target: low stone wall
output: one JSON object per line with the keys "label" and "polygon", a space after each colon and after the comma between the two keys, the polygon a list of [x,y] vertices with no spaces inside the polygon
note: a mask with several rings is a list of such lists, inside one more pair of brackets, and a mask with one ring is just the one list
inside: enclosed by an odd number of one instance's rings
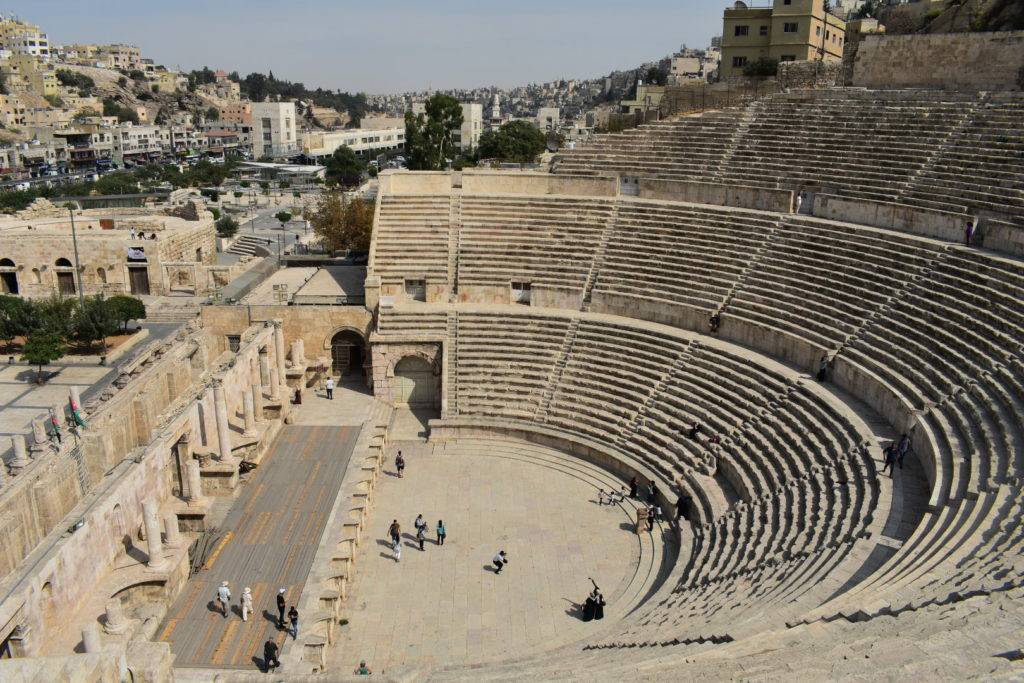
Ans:
{"label": "low stone wall", "polygon": [[553,175],[546,173],[507,171],[467,171],[462,174],[463,194],[494,194],[559,195],[597,197],[613,197],[618,195],[618,186],[617,179],[610,177],[577,177]]}
{"label": "low stone wall", "polygon": [[948,89],[1021,90],[1020,72],[1024,67],[1024,31],[916,35],[868,35],[860,42],[853,64],[852,85],[869,88],[895,88],[918,87]]}
{"label": "low stone wall", "polygon": [[380,195],[389,194],[450,194],[452,187],[452,174],[440,171],[432,172],[422,171],[418,172],[384,171],[378,177]]}
{"label": "low stone wall", "polygon": [[969,220],[979,224],[976,216],[931,210],[896,203],[872,201],[861,199],[849,199],[827,194],[817,194],[814,198],[813,215],[821,218],[895,230],[955,242],[963,242],[965,226]]}
{"label": "low stone wall", "polygon": [[790,190],[775,190],[738,185],[689,181],[679,181],[648,178],[639,178],[639,198],[656,199],[686,202],[787,213],[792,210],[794,193]]}
{"label": "low stone wall", "polygon": [[776,79],[779,85],[784,88],[824,88],[833,87],[839,84],[844,63],[840,61],[802,60],[803,61],[779,62]]}

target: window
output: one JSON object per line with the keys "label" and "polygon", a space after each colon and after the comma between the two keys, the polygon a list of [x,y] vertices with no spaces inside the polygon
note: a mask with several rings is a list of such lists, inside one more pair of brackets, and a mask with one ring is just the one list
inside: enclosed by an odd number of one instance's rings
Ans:
{"label": "window", "polygon": [[227,335],[226,340],[227,338],[228,347],[230,352],[235,353],[239,352],[241,336],[239,335]]}
{"label": "window", "polygon": [[784,0],[783,4],[788,6],[792,4],[792,0]]}
{"label": "window", "polygon": [[826,39],[827,41],[831,36],[830,32],[826,30],[826,35],[825,33]]}
{"label": "window", "polygon": [[784,25],[784,33],[796,33],[798,30],[798,22],[785,22]]}
{"label": "window", "polygon": [[780,61],[783,62],[795,61],[796,59],[796,55],[781,55],[780,57]]}
{"label": "window", "polygon": [[268,131],[263,133],[263,138],[264,142],[271,142],[271,133]]}
{"label": "window", "polygon": [[769,31],[769,27],[766,25],[762,25],[759,29],[759,35],[762,36],[767,36]]}
{"label": "window", "polygon": [[821,34],[821,28],[822,27],[819,26],[815,27],[815,34],[816,36],[820,36]]}
{"label": "window", "polygon": [[732,63],[733,67],[742,67],[746,65],[747,61],[747,57],[733,57]]}
{"label": "window", "polygon": [[262,118],[262,127],[267,129],[271,128],[271,119],[269,118]]}
{"label": "window", "polygon": [[736,25],[734,35],[737,36],[747,36],[749,33],[749,26],[743,25]]}

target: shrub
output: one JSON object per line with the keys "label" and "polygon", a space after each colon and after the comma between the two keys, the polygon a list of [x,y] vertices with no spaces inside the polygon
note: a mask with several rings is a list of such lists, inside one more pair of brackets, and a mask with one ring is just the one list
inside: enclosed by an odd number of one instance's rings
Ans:
{"label": "shrub", "polygon": [[778,60],[773,58],[768,58],[762,57],[752,62],[748,62],[743,68],[743,75],[749,77],[772,77],[776,75],[778,70]]}
{"label": "shrub", "polygon": [[209,207],[209,210],[212,214],[215,220],[219,220],[221,216],[221,212],[219,208],[215,207]]}
{"label": "shrub", "polygon": [[238,222],[230,216],[225,215],[216,222],[216,228],[218,236],[224,238],[229,238],[234,236],[237,232],[239,228]]}
{"label": "shrub", "polygon": [[112,310],[117,321],[122,324],[124,330],[126,331],[128,322],[132,320],[141,320],[146,318],[146,311],[144,303],[138,298],[126,295],[115,295],[106,300],[108,307]]}

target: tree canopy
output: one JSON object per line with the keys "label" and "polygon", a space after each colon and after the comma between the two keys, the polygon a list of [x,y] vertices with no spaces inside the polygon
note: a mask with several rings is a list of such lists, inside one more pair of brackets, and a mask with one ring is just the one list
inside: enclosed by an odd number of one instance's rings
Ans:
{"label": "tree canopy", "polygon": [[146,309],[144,303],[138,298],[126,295],[116,295],[106,299],[107,306],[111,309],[116,320],[122,325],[122,330],[127,331],[127,323],[132,320],[141,320],[146,318]]}
{"label": "tree canopy", "polygon": [[527,121],[513,121],[502,125],[499,129],[487,131],[481,136],[479,147],[479,154],[482,159],[494,159],[519,163],[532,163],[544,150],[546,142],[545,135],[536,127]]}
{"label": "tree canopy", "polygon": [[320,196],[314,209],[308,213],[307,217],[325,250],[330,252],[346,250],[362,251],[369,248],[372,231],[374,208],[373,204],[361,199],[353,199],[346,202],[342,194],[338,192],[326,192]]}
{"label": "tree canopy", "polygon": [[448,155],[454,156],[453,132],[461,127],[463,120],[461,104],[453,97],[441,94],[436,94],[427,100],[425,105],[426,113],[417,115],[407,112],[405,117],[406,131],[406,151],[408,168],[412,170],[440,170],[445,168]]}
{"label": "tree canopy", "polygon": [[43,383],[42,367],[59,359],[66,353],[66,348],[60,335],[52,332],[40,332],[31,333],[26,340],[21,358],[23,360],[37,366],[37,383]]}
{"label": "tree canopy", "polygon": [[346,146],[341,146],[327,159],[325,173],[328,184],[340,185],[344,187],[350,187],[358,184],[362,178],[362,174],[365,169],[365,164],[358,158],[353,150]]}

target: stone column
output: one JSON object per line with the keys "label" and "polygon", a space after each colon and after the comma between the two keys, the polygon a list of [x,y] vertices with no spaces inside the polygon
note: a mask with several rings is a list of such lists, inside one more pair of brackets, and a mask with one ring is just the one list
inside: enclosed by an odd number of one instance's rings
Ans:
{"label": "stone column", "polygon": [[276,362],[278,369],[278,375],[279,379],[282,384],[286,381],[285,364],[285,344],[283,330],[280,321],[274,321],[275,330],[274,331],[274,342],[275,346]]}
{"label": "stone column", "polygon": [[82,631],[82,640],[85,653],[89,654],[100,653],[102,646],[98,625],[94,622],[89,622]]}
{"label": "stone column", "polygon": [[214,395],[216,426],[217,431],[219,460],[224,461],[230,461],[232,451],[226,398],[222,382],[217,381],[214,385]]}
{"label": "stone column", "polygon": [[243,397],[244,435],[250,437],[255,436],[256,432],[255,427],[255,413],[252,392],[244,392]]}
{"label": "stone column", "polygon": [[148,552],[148,567],[153,570],[159,571],[166,568],[167,562],[163,555],[160,524],[158,516],[158,507],[154,501],[148,500],[143,503],[143,514]]}
{"label": "stone column", "polygon": [[281,385],[279,379],[278,369],[275,365],[270,368],[270,396],[272,400],[277,401],[281,399]]}
{"label": "stone column", "polygon": [[65,427],[65,414],[63,406],[58,403],[50,408],[50,412],[57,427],[63,430]]}
{"label": "stone column", "polygon": [[299,368],[303,363],[304,360],[302,355],[301,344],[302,343],[298,340],[292,342],[290,347],[291,365],[293,369]]}
{"label": "stone column", "polygon": [[166,546],[173,549],[181,547],[184,539],[180,532],[178,517],[174,512],[169,512],[164,515],[164,522],[166,538]]}
{"label": "stone column", "polygon": [[191,502],[200,502],[203,498],[200,464],[197,460],[193,459],[186,462],[185,467],[187,482],[188,500]]}
{"label": "stone column", "polygon": [[33,432],[33,443],[31,447],[32,458],[37,458],[49,451],[50,447],[49,441],[46,433],[45,418],[39,417],[33,419],[31,423]]}
{"label": "stone column", "polygon": [[31,463],[27,453],[26,441],[23,435],[18,434],[11,436],[11,440],[14,454],[14,456],[10,464],[12,474],[17,475]]}
{"label": "stone column", "polygon": [[297,341],[299,352],[299,357],[302,364],[306,364],[306,359],[304,351],[304,342],[302,339],[298,339]]}
{"label": "stone column", "polygon": [[260,421],[264,419],[264,406],[263,389],[261,384],[258,382],[252,385],[251,390],[252,399],[253,399],[254,412],[256,420]]}
{"label": "stone column", "polygon": [[261,349],[259,353],[259,365],[260,381],[265,387],[270,381],[270,363],[269,354],[266,349]]}
{"label": "stone column", "polygon": [[107,634],[116,635],[122,633],[127,630],[130,624],[124,613],[123,605],[120,599],[116,598],[112,598],[107,601],[105,607],[106,620],[105,621],[104,630]]}

